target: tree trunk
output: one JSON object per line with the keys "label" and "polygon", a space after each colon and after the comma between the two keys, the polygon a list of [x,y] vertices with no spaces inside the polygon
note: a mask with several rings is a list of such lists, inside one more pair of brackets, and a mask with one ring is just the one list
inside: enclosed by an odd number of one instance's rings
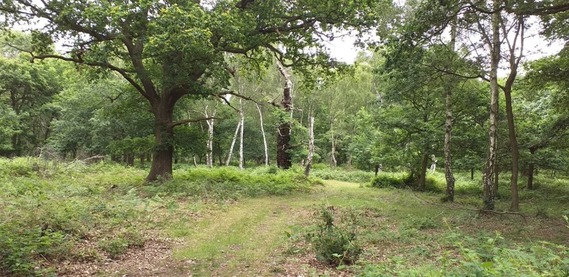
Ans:
{"label": "tree trunk", "polygon": [[334,169],[335,168],[337,167],[336,150],[335,137],[333,131],[333,129],[331,129],[332,134],[331,135],[331,165]]}
{"label": "tree trunk", "polygon": [[534,155],[537,150],[538,149],[531,148],[530,151],[531,157],[530,155],[530,160],[528,168],[528,174],[527,187],[529,190],[533,190],[534,188],[533,182],[535,170],[535,165],[533,161]]}
{"label": "tree trunk", "polygon": [[[208,134],[207,147],[206,162],[208,167],[213,167],[213,145],[214,125],[214,119],[207,119],[206,122],[208,126]],[[208,111],[208,107],[206,104],[205,111],[205,117],[209,117]],[[216,112],[215,108],[211,116],[214,117],[216,113]]]}
{"label": "tree trunk", "polygon": [[[277,166],[280,168],[287,169],[291,167],[292,165],[291,157],[289,151],[291,147],[290,145],[291,137],[291,126],[290,119],[288,120],[285,119],[284,122],[281,122],[278,128],[277,141]],[[283,67],[283,66],[277,63],[277,67],[279,71],[285,80],[285,83],[283,91],[283,96],[281,104],[285,112],[290,113],[292,112],[292,82],[288,74]]]}
{"label": "tree trunk", "polygon": [[228,156],[226,162],[226,166],[229,166],[231,161],[232,156],[235,143],[237,139],[237,136],[239,132],[241,124],[241,121],[238,121],[237,127],[236,127],[234,135],[232,141],[229,151]]}
{"label": "tree trunk", "polygon": [[508,123],[509,135],[509,139],[512,159],[511,162],[511,170],[512,170],[510,186],[511,194],[511,203],[510,210],[515,211],[519,210],[518,178],[519,172],[519,157],[518,144],[516,135],[512,105],[511,94],[511,90],[505,88],[504,92],[505,96],[506,108],[506,114]]}
{"label": "tree trunk", "polygon": [[[517,76],[517,70],[523,56],[524,29],[525,29],[523,16],[518,16],[513,41],[508,40],[510,72],[503,89],[506,103],[506,115],[508,124],[509,138],[512,160],[511,169],[512,167],[512,172],[510,185],[511,197],[511,203],[510,210],[515,211],[519,211],[519,197],[518,186],[519,164],[519,152],[512,105],[512,98],[511,94],[514,83]],[[503,25],[504,37],[507,31]],[[520,41],[519,50],[517,47],[517,42]],[[520,53],[516,56],[517,50]]]}
{"label": "tree trunk", "polygon": [[262,134],[264,146],[265,160],[265,166],[267,166],[269,165],[269,161],[268,148],[266,137],[264,129],[263,118],[262,112],[258,104],[256,104],[257,109],[259,113],[260,121],[261,132]]}
{"label": "tree trunk", "polygon": [[288,169],[292,166],[291,158],[289,153],[290,145],[290,122],[285,122],[280,124],[278,128],[277,141],[277,165],[279,168]]}
{"label": "tree trunk", "polygon": [[488,134],[489,138],[488,153],[483,180],[484,194],[483,201],[484,209],[489,210],[494,210],[495,206],[494,200],[495,198],[495,188],[493,182],[495,168],[497,157],[497,128],[498,100],[499,90],[497,72],[500,59],[500,34],[499,29],[500,25],[500,15],[499,10],[500,2],[497,0],[493,0],[493,6],[494,12],[492,15],[492,40],[490,45],[491,53],[491,65],[490,74],[491,97],[489,123],[489,129]]}
{"label": "tree trunk", "polygon": [[424,153],[422,155],[421,165],[417,187],[418,190],[425,190],[426,186],[426,175],[428,164],[429,157],[425,150]]}
{"label": "tree trunk", "polygon": [[309,115],[308,128],[309,136],[308,153],[304,174],[308,177],[310,173],[311,169],[314,152],[315,145],[314,147],[314,130],[313,132],[314,126],[314,116],[310,112]]}
{"label": "tree trunk", "polygon": [[[445,86],[445,127],[444,150],[444,157],[446,188],[446,200],[450,202],[454,202],[454,193],[455,179],[452,170],[452,123],[453,119],[452,108],[452,94],[454,89],[452,79],[454,78],[449,78],[450,82]],[[455,50],[455,46],[457,33],[456,26],[456,17],[454,17],[452,26],[451,27],[451,34],[450,47],[453,52]]]}
{"label": "tree trunk", "polygon": [[244,141],[243,143],[244,137],[244,114],[242,102],[242,101],[241,97],[239,101],[240,105],[240,109],[239,113],[240,117],[240,139],[239,158],[239,168],[242,169],[244,168],[244,152],[243,154],[244,147],[243,149]]}
{"label": "tree trunk", "polygon": [[150,172],[146,179],[148,181],[152,182],[161,179],[172,179],[172,171],[173,153],[174,149],[172,144],[173,138],[173,111],[174,103],[166,101],[160,101],[160,103],[152,106],[152,111],[155,117],[154,129],[155,135],[155,144]]}

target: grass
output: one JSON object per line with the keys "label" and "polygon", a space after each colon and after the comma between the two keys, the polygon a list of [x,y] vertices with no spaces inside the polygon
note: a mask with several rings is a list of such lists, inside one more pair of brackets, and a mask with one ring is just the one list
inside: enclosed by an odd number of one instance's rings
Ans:
{"label": "grass", "polygon": [[[174,171],[175,180],[159,185],[144,185],[146,171],[109,164],[86,165],[79,163],[66,164],[21,158],[13,160],[0,160],[0,276],[20,276],[79,275],[87,271],[100,276],[142,275],[171,276],[192,274],[198,276],[350,275],[373,276],[495,276],[503,275],[560,276],[569,270],[569,228],[561,216],[568,214],[569,182],[565,179],[554,179],[542,174],[537,177],[538,189],[534,191],[521,190],[523,218],[515,215],[481,215],[474,211],[480,206],[480,190],[478,180],[471,181],[466,174],[457,174],[456,203],[440,203],[444,186],[444,175],[437,173],[430,175],[430,184],[435,188],[427,192],[416,192],[406,189],[368,187],[354,177],[354,182],[328,180],[323,183],[316,179],[303,177],[300,169],[284,172],[271,168],[259,168],[242,171],[235,168],[206,168],[180,167]],[[317,259],[309,237],[319,225],[322,208],[330,210],[337,222],[353,222],[356,241],[363,249],[356,264],[331,267]],[[508,208],[507,178],[501,177],[501,198],[497,203],[500,210]],[[343,176],[366,176],[370,174],[349,172]]]}

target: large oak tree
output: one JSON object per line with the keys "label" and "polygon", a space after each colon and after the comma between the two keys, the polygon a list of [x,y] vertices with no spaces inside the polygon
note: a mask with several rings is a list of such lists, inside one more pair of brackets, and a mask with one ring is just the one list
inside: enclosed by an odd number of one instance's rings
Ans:
{"label": "large oak tree", "polygon": [[[119,1],[85,0],[5,0],[0,3],[0,14],[8,24],[20,24],[35,29],[36,47],[32,53],[34,59],[54,58],[115,72],[128,81],[148,102],[154,118],[155,146],[152,165],[147,181],[172,177],[173,128],[189,121],[174,119],[174,106],[183,97],[205,97],[219,94],[228,83],[231,73],[225,57],[226,53],[245,54],[253,64],[267,64],[275,56],[284,65],[304,68],[330,63],[330,58],[322,48],[324,40],[333,38],[337,29],[347,29],[361,31],[377,24],[379,11],[390,3],[373,0],[362,1],[318,0],[262,0],[229,0],[207,1],[185,0],[123,0]],[[42,45],[57,40],[67,44],[67,52],[62,54],[42,53]]]}

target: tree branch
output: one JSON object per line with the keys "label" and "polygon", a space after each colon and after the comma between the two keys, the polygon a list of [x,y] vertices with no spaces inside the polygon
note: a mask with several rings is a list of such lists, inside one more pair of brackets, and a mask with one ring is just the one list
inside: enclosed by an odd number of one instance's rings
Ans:
{"label": "tree branch", "polygon": [[109,63],[101,62],[87,62],[83,60],[64,56],[51,54],[41,55],[37,56],[30,53],[32,56],[32,63],[36,59],[42,60],[45,59],[57,59],[65,61],[72,62],[78,64],[83,64],[95,67],[106,68],[104,69],[109,69],[118,73],[125,79],[138,91],[146,98],[150,100],[150,99],[146,92],[129,74],[130,71],[113,65]]}
{"label": "tree branch", "polygon": [[213,119],[223,119],[223,118],[212,116],[213,117],[208,117],[193,119],[188,119],[176,121],[169,124],[170,127],[174,127],[189,123],[205,121]]}

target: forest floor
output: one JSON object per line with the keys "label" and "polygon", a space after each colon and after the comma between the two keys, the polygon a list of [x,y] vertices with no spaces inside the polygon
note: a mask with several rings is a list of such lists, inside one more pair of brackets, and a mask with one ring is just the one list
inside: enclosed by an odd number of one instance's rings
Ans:
{"label": "forest floor", "polygon": [[[428,175],[431,185],[428,191],[419,192],[404,188],[379,188],[369,186],[373,173],[360,171],[320,169],[310,178],[304,177],[301,169],[282,171],[272,167],[241,170],[231,167],[208,168],[183,166],[175,170],[173,180],[160,183],[144,183],[145,169],[103,163],[92,165],[46,161],[29,158],[0,159],[0,276],[122,276],[409,276],[569,276],[569,223],[563,216],[569,215],[569,179],[539,174],[536,190],[520,190],[520,213],[509,213],[508,184],[500,183],[500,197],[496,201],[496,212],[480,213],[480,189],[478,181],[465,174],[457,174],[455,203],[441,202],[444,195],[444,174],[437,172]],[[381,178],[403,178],[405,173],[382,173]],[[358,183],[328,180],[322,181],[318,178],[362,181]],[[338,265],[340,260],[349,264]]]}
{"label": "forest floor", "polygon": [[[454,204],[440,203],[440,195],[429,193],[417,193],[407,190],[369,188],[353,183],[326,180],[324,185],[311,193],[296,193],[284,196],[269,196],[228,201],[222,203],[194,202],[183,199],[155,211],[145,233],[149,238],[142,247],[132,248],[118,259],[92,262],[57,265],[59,275],[64,276],[343,276],[351,276],[365,272],[370,276],[390,276],[399,270],[416,269],[417,274],[426,269],[435,272],[440,268],[454,266],[462,259],[461,244],[498,249],[520,243],[547,241],[569,246],[569,230],[561,218],[547,215],[479,214],[469,198],[459,199]],[[318,214],[323,208],[335,211],[339,218],[349,214],[356,214],[358,238],[364,250],[357,264],[349,266],[331,267],[317,260],[307,236],[318,222]]]}

